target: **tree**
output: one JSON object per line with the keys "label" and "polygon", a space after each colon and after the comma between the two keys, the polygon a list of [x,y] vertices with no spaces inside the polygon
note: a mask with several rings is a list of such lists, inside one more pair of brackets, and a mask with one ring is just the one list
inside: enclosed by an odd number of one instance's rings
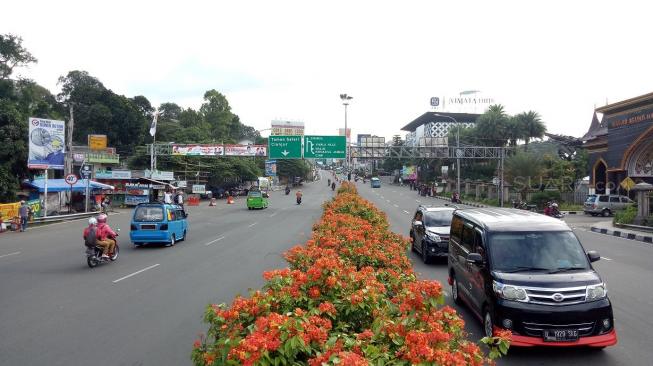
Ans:
{"label": "tree", "polygon": [[304,177],[310,172],[310,168],[307,162],[303,160],[295,159],[285,159],[277,161],[277,172],[280,177],[286,177],[291,180],[294,177]]}
{"label": "tree", "polygon": [[183,110],[180,106],[174,103],[162,103],[159,107],[159,120],[165,120],[178,121],[180,120],[180,116]]}
{"label": "tree", "polygon": [[152,119],[154,111],[154,109],[149,101],[145,96],[140,95],[129,99],[137,108],[144,118],[148,120]]}
{"label": "tree", "polygon": [[233,117],[229,104],[225,96],[214,89],[207,91],[204,95],[204,102],[200,108],[200,112],[203,116],[205,121],[210,125],[212,136],[219,140],[232,140],[231,136]]}
{"label": "tree", "polygon": [[4,35],[0,34],[0,80],[8,79],[13,72],[14,68],[25,66],[31,63],[36,63],[37,59],[22,46],[22,38],[12,34],[6,34]]}
{"label": "tree", "polygon": [[475,131],[476,136],[479,141],[479,144],[487,146],[505,146],[509,139],[510,117],[506,114],[503,106],[499,105],[492,105],[486,112],[479,116],[476,122]]}
{"label": "tree", "polygon": [[525,135],[524,127],[516,117],[510,117],[507,124],[507,129],[508,145],[511,147],[517,147],[517,140],[523,140]]}
{"label": "tree", "polygon": [[543,161],[541,157],[537,155],[524,152],[518,152],[518,153],[509,157],[505,161],[505,172],[507,179],[518,191],[522,192],[522,197],[525,197],[525,193],[530,189],[533,184],[540,182],[543,170]]}
{"label": "tree", "polygon": [[521,113],[513,117],[519,122],[517,122],[521,127],[522,136],[525,143],[525,149],[528,150],[528,145],[531,140],[535,138],[542,138],[546,132],[546,128],[543,122],[542,122],[538,113],[533,111]]}

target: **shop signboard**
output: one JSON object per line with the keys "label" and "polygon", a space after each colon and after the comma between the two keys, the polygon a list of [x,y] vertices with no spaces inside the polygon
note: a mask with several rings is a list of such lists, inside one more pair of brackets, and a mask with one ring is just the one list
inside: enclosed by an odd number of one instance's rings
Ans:
{"label": "shop signboard", "polygon": [[29,132],[28,139],[29,144],[28,161],[28,168],[33,169],[51,169],[64,170],[65,142],[65,121],[44,119],[28,117]]}
{"label": "shop signboard", "polygon": [[202,194],[206,193],[205,185],[201,184],[196,184],[192,185],[192,193],[197,194]]}
{"label": "shop signboard", "polygon": [[162,171],[154,170],[156,171],[145,170],[145,176],[154,180],[165,181],[170,181],[174,180],[174,173],[170,171]]}
{"label": "shop signboard", "polygon": [[88,146],[90,150],[95,150],[93,151],[101,150],[105,150],[107,147],[107,136],[105,135],[91,134],[89,135],[88,136]]}
{"label": "shop signboard", "polygon": [[139,204],[142,203],[148,203],[150,198],[146,195],[126,195],[124,201],[125,205],[130,205],[134,206]]}
{"label": "shop signboard", "polygon": [[87,162],[94,163],[119,164],[119,155],[115,154],[101,153],[87,153],[85,156]]}
{"label": "shop signboard", "polygon": [[183,180],[184,181],[177,181],[176,187],[177,186],[179,188],[187,188],[187,181]]}
{"label": "shop signboard", "polygon": [[212,144],[208,145],[201,145],[172,145],[172,155],[185,156],[224,156],[224,146]]}
{"label": "shop signboard", "polygon": [[267,154],[265,145],[253,145],[225,145],[225,156],[266,156]]}
{"label": "shop signboard", "polygon": [[98,169],[95,173],[95,178],[98,179],[132,179],[131,171],[127,170],[110,170]]}

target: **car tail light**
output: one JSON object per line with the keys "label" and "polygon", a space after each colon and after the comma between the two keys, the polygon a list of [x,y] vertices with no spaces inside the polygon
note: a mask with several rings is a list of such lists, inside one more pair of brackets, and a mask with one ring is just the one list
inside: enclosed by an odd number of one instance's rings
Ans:
{"label": "car tail light", "polygon": [[160,226],[160,230],[168,230],[168,224],[163,224]]}
{"label": "car tail light", "polygon": [[131,224],[130,227],[131,231],[133,231],[137,230],[137,226],[133,224]]}

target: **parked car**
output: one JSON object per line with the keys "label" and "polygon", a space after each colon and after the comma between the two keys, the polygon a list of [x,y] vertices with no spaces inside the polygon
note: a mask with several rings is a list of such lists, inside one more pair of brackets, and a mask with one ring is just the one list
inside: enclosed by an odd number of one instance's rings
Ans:
{"label": "parked car", "polygon": [[626,196],[614,195],[597,194],[595,195],[589,195],[584,204],[584,212],[593,216],[602,215],[607,217],[614,213],[614,211],[625,209],[627,207],[634,204],[635,202]]}
{"label": "parked car", "polygon": [[178,241],[186,239],[188,230],[187,213],[183,210],[181,206],[161,203],[141,203],[136,206],[132,218],[130,228],[130,238],[133,244],[138,247],[147,243],[163,243],[172,246]]}
{"label": "parked car", "polygon": [[448,248],[450,228],[452,218],[455,208],[449,207],[435,207],[419,206],[414,216],[412,221],[409,235],[412,243],[411,248],[414,252],[420,254],[422,261],[426,264],[434,257],[446,258],[448,253]]}
{"label": "parked car", "polygon": [[450,231],[448,266],[452,297],[457,304],[465,303],[482,322],[485,335],[492,336],[499,328],[509,329],[512,333],[511,346],[588,346],[598,348],[614,345],[617,341],[612,309],[605,284],[591,263],[600,260],[600,255],[594,251],[586,252],[576,236],[565,222],[529,211],[513,209],[486,208],[458,210],[454,212]]}
{"label": "parked car", "polygon": [[379,178],[375,177],[374,177],[370,179],[371,188],[381,188],[381,182]]}

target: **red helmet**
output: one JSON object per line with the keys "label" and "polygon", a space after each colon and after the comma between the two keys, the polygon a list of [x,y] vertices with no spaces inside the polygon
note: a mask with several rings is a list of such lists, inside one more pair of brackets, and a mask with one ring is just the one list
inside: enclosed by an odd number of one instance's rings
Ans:
{"label": "red helmet", "polygon": [[105,223],[107,222],[107,218],[108,218],[106,214],[100,214],[97,218],[97,222],[100,223]]}

